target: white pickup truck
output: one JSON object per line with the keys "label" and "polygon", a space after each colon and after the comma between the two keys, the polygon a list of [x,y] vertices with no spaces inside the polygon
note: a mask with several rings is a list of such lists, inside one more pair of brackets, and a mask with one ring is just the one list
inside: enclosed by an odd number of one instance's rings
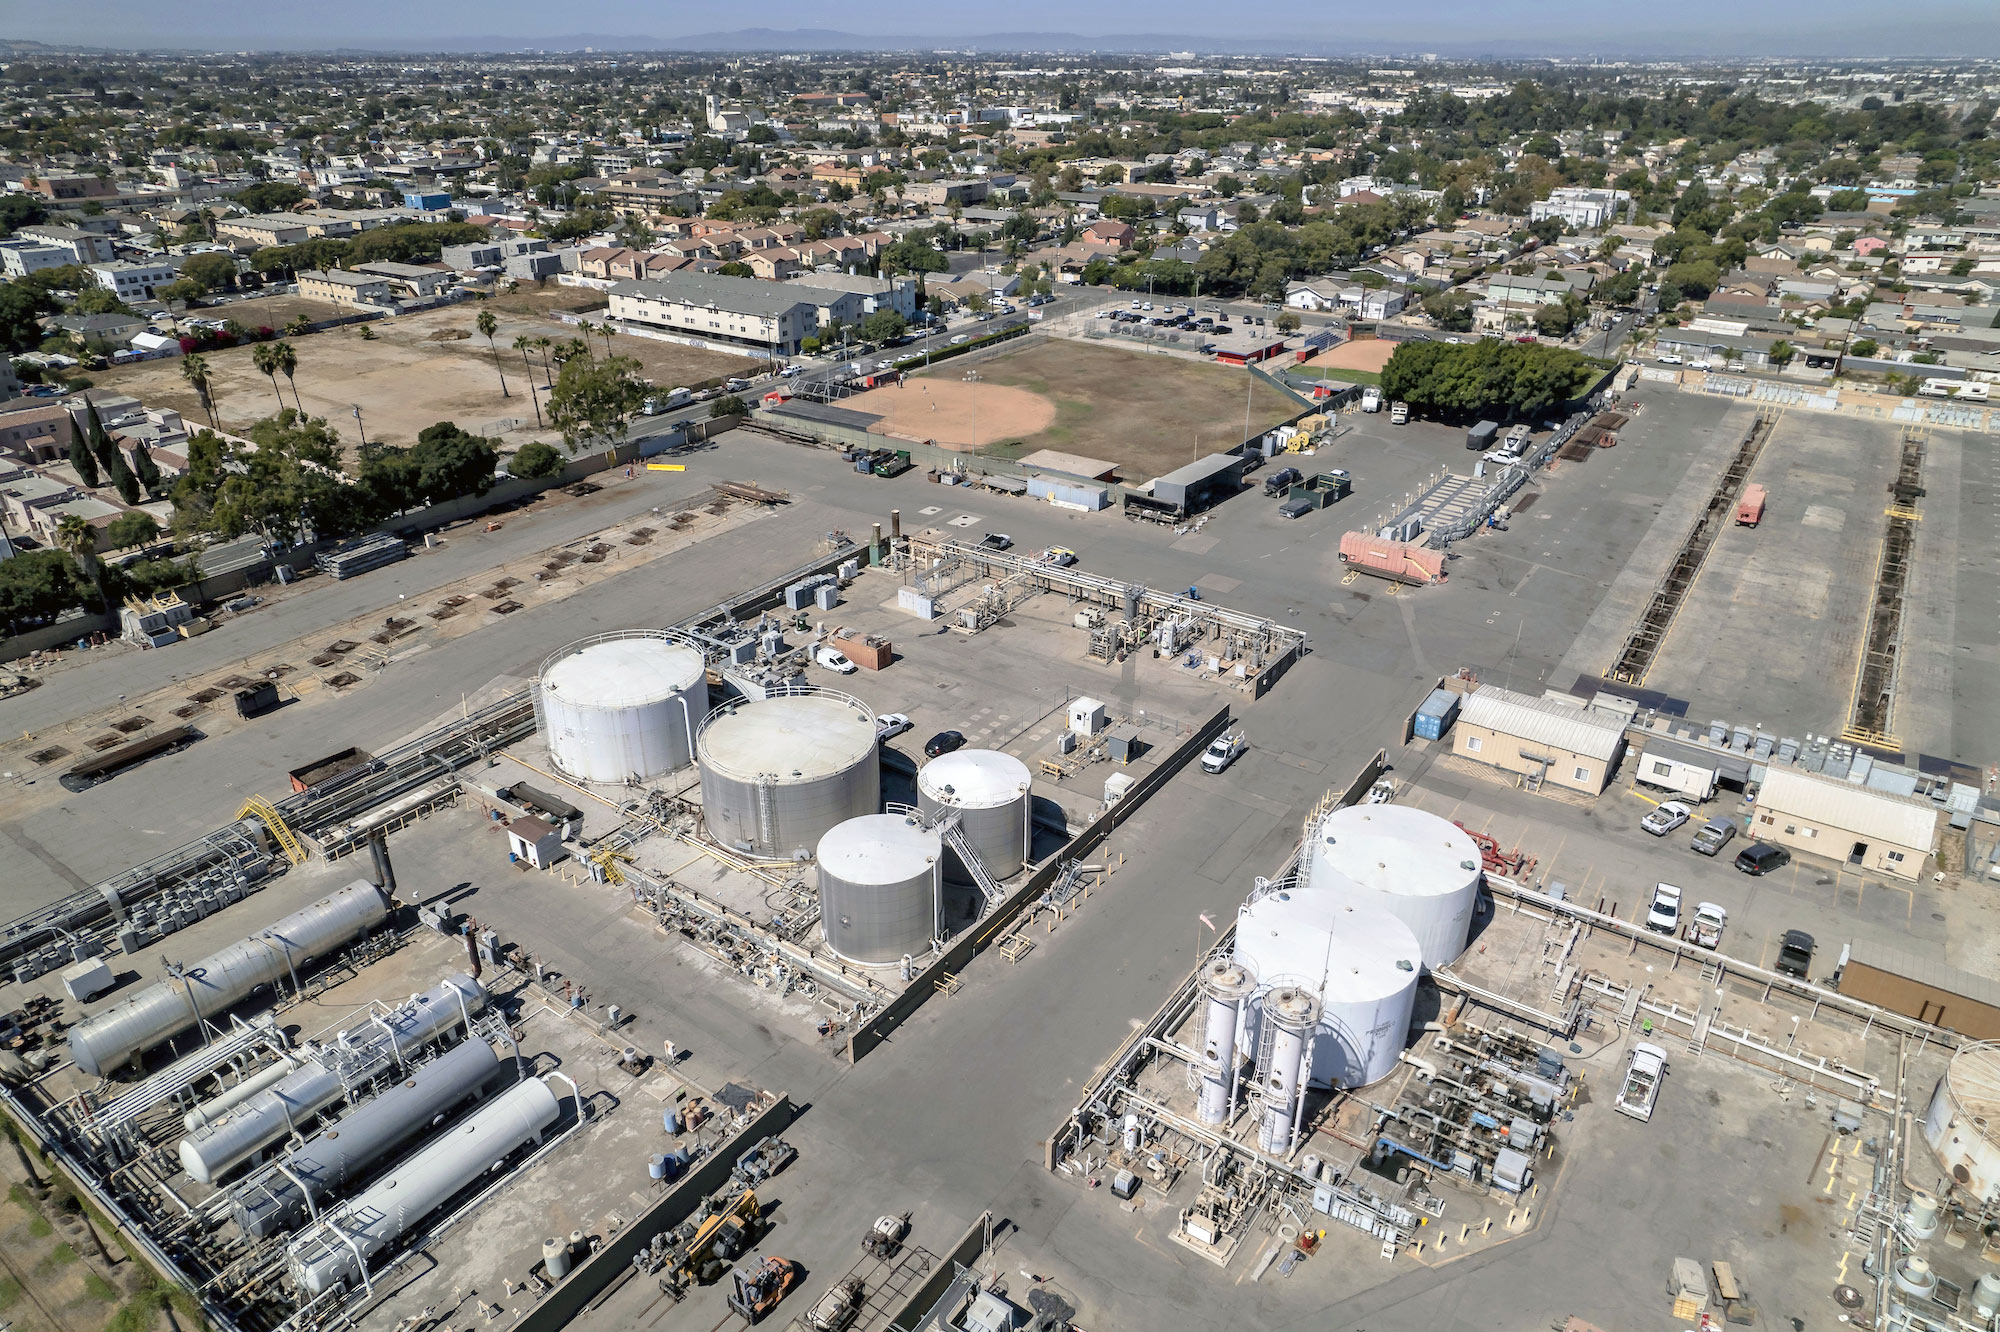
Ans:
{"label": "white pickup truck", "polygon": [[1719,905],[1711,902],[1702,902],[1697,905],[1685,931],[1685,939],[1699,947],[1712,950],[1717,948],[1727,921],[1727,911]]}
{"label": "white pickup truck", "polygon": [[1220,774],[1247,749],[1247,741],[1241,732],[1226,734],[1213,741],[1203,755],[1201,762],[1204,770],[1212,774]]}
{"label": "white pickup truck", "polygon": [[1679,930],[1682,899],[1682,892],[1679,887],[1663,882],[1658,882],[1644,921],[1646,929],[1672,937]]}
{"label": "white pickup truck", "polygon": [[1620,1113],[1642,1121],[1649,1121],[1657,1099],[1667,1062],[1666,1052],[1659,1046],[1644,1041],[1633,1046],[1621,1089],[1613,1106]]}

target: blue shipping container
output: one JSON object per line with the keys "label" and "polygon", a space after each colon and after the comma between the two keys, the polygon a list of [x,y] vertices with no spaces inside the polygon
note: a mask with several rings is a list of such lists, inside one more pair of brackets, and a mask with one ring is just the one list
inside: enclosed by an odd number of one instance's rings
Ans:
{"label": "blue shipping container", "polygon": [[1414,719],[1414,733],[1417,738],[1433,740],[1439,739],[1455,720],[1460,704],[1460,696],[1448,690],[1441,688],[1434,691],[1418,709]]}

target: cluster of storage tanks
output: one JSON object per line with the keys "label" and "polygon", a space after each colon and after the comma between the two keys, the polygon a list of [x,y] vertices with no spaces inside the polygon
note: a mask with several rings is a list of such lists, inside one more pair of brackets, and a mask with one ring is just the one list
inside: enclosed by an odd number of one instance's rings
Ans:
{"label": "cluster of storage tanks", "polygon": [[667,633],[635,631],[583,640],[552,655],[541,670],[536,700],[553,764],[577,780],[616,783],[653,778],[694,763],[698,769],[705,825],[715,843],[751,859],[817,861],[824,936],[830,952],[855,966],[891,966],[928,953],[943,935],[944,885],[976,879],[939,830],[948,819],[993,881],[1017,874],[1031,856],[1030,772],[1020,760],[998,751],[964,750],[932,760],[918,775],[919,816],[882,813],[878,726],[872,710],[858,699],[833,690],[808,689],[730,702],[710,712],[703,654]]}
{"label": "cluster of storage tanks", "polygon": [[1258,1135],[1264,1150],[1285,1152],[1295,1130],[1304,1087],[1353,1088],[1374,1083],[1392,1071],[1407,1042],[1421,972],[1454,960],[1466,947],[1481,881],[1479,850],[1454,823],[1419,810],[1391,805],[1361,805],[1336,810],[1319,824],[1302,849],[1299,873],[1281,885],[1262,885],[1240,908],[1232,958],[1216,960],[1203,979],[1206,1003],[1201,1060],[1200,1116],[1207,1123],[1223,1123],[1235,1102],[1243,1061],[1251,1060],[1266,1109]]}

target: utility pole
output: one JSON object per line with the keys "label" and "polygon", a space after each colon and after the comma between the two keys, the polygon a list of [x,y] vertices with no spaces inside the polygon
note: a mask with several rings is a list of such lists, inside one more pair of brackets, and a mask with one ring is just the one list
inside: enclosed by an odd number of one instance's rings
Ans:
{"label": "utility pole", "polygon": [[361,406],[357,403],[352,405],[352,413],[357,423],[357,429],[360,434],[360,440],[361,448],[365,450],[367,444]]}

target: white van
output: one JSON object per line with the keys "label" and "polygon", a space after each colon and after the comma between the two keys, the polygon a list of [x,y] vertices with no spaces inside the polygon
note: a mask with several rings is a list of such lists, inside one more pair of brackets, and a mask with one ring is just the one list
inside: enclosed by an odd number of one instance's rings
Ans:
{"label": "white van", "polygon": [[857,666],[839,651],[829,646],[822,645],[815,648],[813,658],[817,665],[843,675],[852,674],[858,670]]}

